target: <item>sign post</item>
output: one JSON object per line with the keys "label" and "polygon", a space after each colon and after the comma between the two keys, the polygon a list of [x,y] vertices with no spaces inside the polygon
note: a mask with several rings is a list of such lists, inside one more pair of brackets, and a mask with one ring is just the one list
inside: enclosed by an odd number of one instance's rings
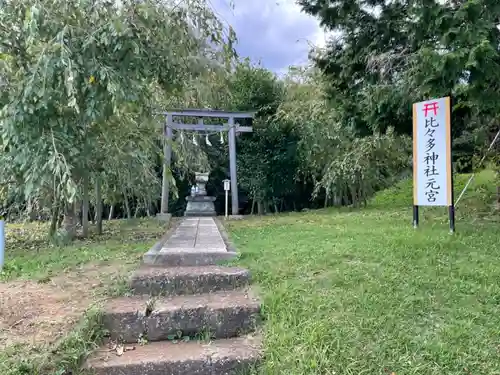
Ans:
{"label": "sign post", "polygon": [[419,222],[419,206],[447,206],[449,209],[450,231],[455,232],[455,212],[454,207],[452,165],[451,150],[451,112],[450,97],[443,97],[413,104],[413,226],[417,229]]}
{"label": "sign post", "polygon": [[228,194],[230,190],[230,180],[226,179],[222,182],[224,183],[225,199],[225,217],[228,218]]}

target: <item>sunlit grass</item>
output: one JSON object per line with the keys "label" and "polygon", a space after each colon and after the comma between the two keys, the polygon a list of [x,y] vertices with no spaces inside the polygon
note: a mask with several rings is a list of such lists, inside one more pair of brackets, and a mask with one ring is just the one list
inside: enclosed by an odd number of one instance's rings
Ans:
{"label": "sunlit grass", "polygon": [[[367,209],[324,210],[253,218],[229,223],[229,232],[241,255],[238,263],[250,269],[263,300],[265,355],[261,373],[272,375],[411,374],[434,375],[500,374],[500,242],[499,217],[492,204],[495,191],[491,172],[485,171],[478,176],[457,209],[457,233],[449,234],[446,209],[423,209],[420,229],[414,230],[411,225],[411,180],[377,195]],[[143,253],[165,230],[162,224],[152,220],[141,220],[134,222],[116,221],[107,223],[106,235],[77,241],[69,247],[56,247],[46,240],[46,225],[33,224],[29,226],[7,225],[7,264],[1,279],[8,280],[19,278],[42,278],[83,264],[106,261],[136,264]],[[75,332],[68,337],[83,337],[63,349],[57,363],[81,358],[95,340]],[[467,176],[459,176],[456,187],[457,196],[467,180]],[[76,360],[68,367],[75,368]]]}
{"label": "sunlit grass", "polygon": [[88,353],[95,349],[103,334],[99,310],[102,300],[111,295],[118,295],[129,290],[121,278],[127,271],[140,263],[140,258],[166,231],[165,224],[154,219],[139,219],[137,220],[116,220],[105,222],[103,235],[92,234],[88,239],[78,239],[69,246],[63,247],[57,246],[50,242],[47,236],[48,230],[48,223],[7,224],[6,236],[7,240],[6,265],[0,275],[0,282],[8,282],[20,279],[36,280],[43,283],[50,282],[53,277],[66,277],[65,271],[74,278],[80,270],[86,271],[87,265],[95,265],[94,282],[82,280],[81,288],[89,288],[89,284],[94,286],[92,290],[87,290],[94,298],[93,304],[82,318],[79,324],[69,332],[63,332],[62,337],[56,341],[33,345],[21,344],[8,346],[0,352],[0,374],[13,375],[45,375],[80,374],[82,361]]}
{"label": "sunlit grass", "polygon": [[[380,374],[416,374],[427,375],[500,374],[500,232],[496,215],[483,219],[464,211],[469,207],[479,207],[483,203],[469,199],[459,213],[456,234],[450,235],[445,210],[427,211],[418,230],[411,228],[411,206],[397,208],[376,206],[357,211],[343,211],[329,210],[252,219],[230,223],[230,234],[241,254],[240,264],[251,270],[264,302],[265,328],[265,361],[260,373],[269,375]],[[472,196],[485,198],[477,186],[471,192]]]}
{"label": "sunlit grass", "polygon": [[109,261],[136,264],[142,255],[165,231],[165,224],[153,219],[139,219],[137,220],[113,220],[104,222],[104,234],[100,236],[93,234],[87,239],[78,239],[68,246],[57,246],[51,243],[48,238],[48,223],[11,224],[7,222],[6,229],[6,263],[3,270],[0,274],[0,280],[11,280],[17,278],[43,278],[68,269],[89,263]]}

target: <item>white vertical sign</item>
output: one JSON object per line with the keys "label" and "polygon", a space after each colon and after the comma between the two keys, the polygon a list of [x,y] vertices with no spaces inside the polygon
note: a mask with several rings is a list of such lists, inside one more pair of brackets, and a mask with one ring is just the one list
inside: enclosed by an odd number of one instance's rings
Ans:
{"label": "white vertical sign", "polygon": [[413,104],[413,158],[414,206],[452,206],[452,180],[451,157],[451,132],[450,109],[450,97],[446,97]]}
{"label": "white vertical sign", "polygon": [[225,217],[228,218],[228,195],[230,188],[230,180],[226,179],[222,182],[224,183],[225,197]]}

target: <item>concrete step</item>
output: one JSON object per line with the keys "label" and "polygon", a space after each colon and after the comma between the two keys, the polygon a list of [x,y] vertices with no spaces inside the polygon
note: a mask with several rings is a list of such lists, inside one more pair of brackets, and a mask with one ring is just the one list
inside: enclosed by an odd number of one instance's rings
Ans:
{"label": "concrete step", "polygon": [[211,249],[209,248],[198,249],[194,248],[187,248],[167,249],[163,249],[157,250],[153,249],[144,254],[143,259],[144,264],[149,265],[172,267],[180,267],[199,266],[216,265],[233,259],[237,257],[237,253],[218,248]]}
{"label": "concrete step", "polygon": [[139,295],[146,294],[156,296],[161,295],[165,296],[197,294],[228,290],[233,290],[247,286],[250,282],[250,273],[247,269],[232,267],[206,266],[200,267],[174,267],[170,268],[150,267],[143,267],[138,269],[133,275],[131,281],[131,286],[133,293]]}
{"label": "concrete step", "polygon": [[88,360],[85,367],[92,370],[95,375],[212,375],[237,375],[244,374],[256,367],[261,359],[261,340],[259,336],[248,336],[239,338],[216,340],[209,343],[195,341],[174,343],[170,342],[162,342],[152,343],[142,346],[136,345],[135,350],[127,351],[120,357],[104,348]]}
{"label": "concrete step", "polygon": [[140,337],[145,337],[149,341],[159,341],[171,339],[175,336],[181,338],[187,336],[193,337],[197,335],[219,338],[228,338],[253,331],[260,320],[260,301],[252,295],[250,290],[243,289],[231,291],[223,291],[207,294],[180,296],[167,298],[163,297],[157,297],[149,298],[145,296],[127,297],[111,300],[105,308],[103,319],[104,326],[109,331],[111,339],[117,340],[127,343],[136,343]]}

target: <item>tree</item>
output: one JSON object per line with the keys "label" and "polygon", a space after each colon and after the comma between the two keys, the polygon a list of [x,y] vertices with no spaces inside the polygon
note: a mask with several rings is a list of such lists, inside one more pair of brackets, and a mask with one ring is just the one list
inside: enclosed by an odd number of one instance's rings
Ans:
{"label": "tree", "polygon": [[242,60],[236,67],[228,82],[230,94],[231,109],[241,111],[256,111],[253,127],[253,133],[241,137],[238,142],[238,180],[243,191],[247,193],[252,202],[251,212],[256,204],[258,213],[261,214],[271,208],[277,213],[283,209],[287,198],[292,196],[295,190],[295,174],[297,167],[297,163],[295,151],[297,142],[292,131],[282,127],[280,122],[275,121],[274,116],[283,98],[284,92],[283,83],[277,78],[275,74],[259,65],[252,65],[249,60]]}
{"label": "tree", "polygon": [[319,18],[323,26],[337,33],[337,37],[331,39],[325,51],[316,51],[314,58],[316,64],[327,77],[329,98],[335,103],[341,124],[345,126],[353,126],[359,136],[364,136],[393,127],[398,134],[411,134],[411,103],[430,98],[451,95],[453,99],[452,115],[455,167],[462,171],[474,169],[474,155],[483,154],[499,128],[500,98],[500,27],[500,2],[492,0],[452,0],[446,1],[430,0],[422,1],[344,0],[333,2],[322,0],[298,0],[304,11]]}
{"label": "tree", "polygon": [[302,180],[312,179],[314,186],[313,197],[323,196],[325,206],[347,204],[359,205],[366,202],[375,191],[389,186],[406,171],[411,163],[408,138],[394,134],[392,128],[363,137],[359,137],[353,128],[343,124],[337,108],[333,106],[327,95],[328,83],[316,68],[291,69],[286,80],[287,94],[278,111],[277,116],[279,120],[287,123],[298,133],[299,172]]}
{"label": "tree", "polygon": [[[2,109],[0,114],[2,142],[2,164],[9,162],[9,175],[17,177],[8,187],[25,200],[41,196],[51,208],[54,219],[62,209],[65,215],[65,231],[73,238],[75,226],[75,201],[90,188],[86,185],[109,168],[121,178],[127,169],[133,177],[137,169],[151,176],[156,157],[152,151],[150,138],[154,130],[151,125],[152,112],[161,106],[157,100],[162,94],[182,87],[184,82],[204,71],[223,65],[232,56],[231,41],[224,38],[224,28],[203,0],[193,0],[182,3],[156,0],[127,0],[116,2],[101,0],[3,0],[0,12],[0,47],[2,70],[0,81],[8,95],[2,95]],[[119,181],[115,181],[114,186],[120,186]]]}
{"label": "tree", "polygon": [[422,3],[414,1],[390,2],[379,0],[343,0],[334,3],[322,0],[299,0],[306,12],[319,18],[324,27],[339,32],[337,38],[332,38],[325,51],[316,53],[315,61],[328,78],[330,97],[334,100],[345,125],[353,124],[359,134],[364,135],[393,126],[398,133],[411,134],[411,103],[430,97],[451,95],[455,98],[454,115],[455,136],[459,136],[466,122],[476,119],[487,123],[495,118],[499,108],[500,89],[496,83],[500,77],[500,56],[499,37],[500,4],[496,1],[490,0],[443,1],[429,0]]}

